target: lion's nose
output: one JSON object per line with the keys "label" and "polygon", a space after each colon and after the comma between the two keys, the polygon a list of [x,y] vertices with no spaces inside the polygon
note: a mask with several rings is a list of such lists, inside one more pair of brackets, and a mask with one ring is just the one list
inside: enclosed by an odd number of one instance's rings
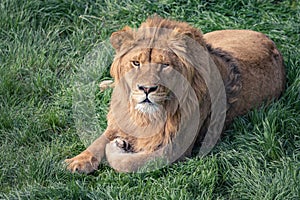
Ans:
{"label": "lion's nose", "polygon": [[156,85],[150,86],[146,86],[138,85],[138,89],[142,91],[146,94],[148,94],[157,90],[158,88],[158,86]]}

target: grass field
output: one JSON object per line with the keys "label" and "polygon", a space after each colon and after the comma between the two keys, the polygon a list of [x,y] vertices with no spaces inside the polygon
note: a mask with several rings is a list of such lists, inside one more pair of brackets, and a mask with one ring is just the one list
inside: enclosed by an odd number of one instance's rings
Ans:
{"label": "grass field", "polygon": [[[300,3],[296,0],[253,0],[199,1],[191,0],[186,2],[173,0],[153,1],[91,1],[51,0],[47,1],[1,0],[0,6],[0,199],[255,199],[300,199],[300,36]],[[250,29],[262,32],[274,40],[284,56],[287,72],[287,89],[280,100],[237,119],[211,153],[202,159],[194,157],[186,162],[152,172],[141,174],[119,174],[106,165],[101,165],[98,171],[91,175],[70,174],[62,165],[61,161],[82,151],[85,147],[76,131],[76,120],[73,113],[74,81],[79,67],[88,53],[99,43],[108,39],[110,34],[126,25],[136,27],[148,16],[154,13],[177,20],[187,21],[194,26],[201,29],[204,33],[221,29]],[[110,93],[96,93],[97,119],[102,129],[106,127],[106,116]],[[106,70],[102,77],[97,77],[97,81],[108,78],[108,74]]]}

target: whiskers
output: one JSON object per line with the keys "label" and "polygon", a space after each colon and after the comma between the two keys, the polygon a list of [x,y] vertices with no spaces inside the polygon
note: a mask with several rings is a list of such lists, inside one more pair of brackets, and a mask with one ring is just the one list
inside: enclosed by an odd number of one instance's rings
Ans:
{"label": "whiskers", "polygon": [[156,103],[160,103],[160,104],[166,101],[167,100],[171,100],[171,97],[166,93],[156,93],[152,95],[149,95],[148,97],[150,101]]}

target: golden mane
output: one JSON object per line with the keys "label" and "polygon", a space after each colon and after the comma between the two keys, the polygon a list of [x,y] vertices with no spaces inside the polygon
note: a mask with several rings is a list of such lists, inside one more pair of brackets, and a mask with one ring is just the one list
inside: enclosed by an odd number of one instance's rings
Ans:
{"label": "golden mane", "polygon": [[[167,49],[173,52],[181,51],[181,55],[177,55],[182,63],[177,67],[184,68],[182,75],[188,79],[198,99],[198,103],[202,106],[200,112],[203,113],[203,120],[206,118],[209,112],[210,103],[207,88],[203,79],[199,71],[195,70],[193,66],[185,60],[185,55],[194,51],[192,50],[186,52],[182,51],[182,48],[188,49],[185,39],[186,36],[196,41],[206,49],[206,46],[201,31],[197,30],[186,23],[168,20],[156,16],[147,19],[136,32],[128,27],[126,27],[122,30],[113,34],[111,37],[111,42],[117,51],[116,59],[114,61],[111,67],[111,76],[115,79],[116,85],[125,74],[121,74],[120,68],[123,56],[131,49],[139,47],[136,41],[141,39],[157,37],[157,41],[166,40],[168,44]],[[117,130],[118,134],[113,133],[106,136],[111,140],[118,138],[122,138],[131,144],[133,152],[145,151],[152,152],[156,150],[160,147],[170,143],[172,139],[177,133],[182,115],[181,110],[188,110],[190,115],[192,111],[195,103],[193,99],[189,99],[190,94],[186,94],[186,99],[184,103],[186,108],[182,109],[179,108],[174,101],[169,102],[170,105],[166,105],[166,122],[163,130],[162,130],[150,137],[142,138],[138,138],[124,132],[120,129]],[[131,115],[131,118],[139,125],[148,125],[154,122],[142,113],[132,112],[128,111],[121,111]],[[108,117],[109,124],[115,124],[114,117],[112,113],[112,109],[111,108]],[[165,33],[155,37],[156,31],[150,32],[149,28],[154,28]],[[125,96],[129,96],[130,89],[127,88]],[[153,117],[156,118],[161,119],[161,117],[155,116]],[[120,42],[120,35],[122,35],[122,39]],[[117,35],[118,39],[114,39]],[[141,48],[145,48],[145,46],[141,46]],[[126,47],[130,47],[127,50]],[[121,86],[125,88],[127,86]],[[177,110],[174,112],[174,108]]]}

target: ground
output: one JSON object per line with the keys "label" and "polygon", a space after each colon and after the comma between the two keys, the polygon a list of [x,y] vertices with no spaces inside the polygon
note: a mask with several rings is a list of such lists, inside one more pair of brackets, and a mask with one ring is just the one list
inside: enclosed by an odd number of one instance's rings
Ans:
{"label": "ground", "polygon": [[[295,0],[269,1],[249,0],[204,1],[200,3],[195,0],[185,2],[169,0],[159,1],[90,1],[52,0],[48,1],[2,0],[0,4],[0,158],[0,199],[299,199],[300,193],[300,70],[300,3]],[[81,175],[68,173],[62,164],[62,160],[80,153],[86,147],[77,133],[78,124],[74,110],[74,95],[76,91],[75,82],[85,57],[97,44],[108,39],[111,33],[127,25],[136,27],[152,13],[178,20],[186,21],[205,32],[223,29],[249,29],[265,33],[276,42],[284,57],[287,70],[287,88],[280,100],[251,112],[245,116],[237,118],[221,139],[213,151],[203,158],[194,157],[187,161],[152,172],[140,174],[120,174],[104,164],[93,175]],[[106,127],[106,115],[111,91],[100,92],[94,84],[95,89],[96,121],[102,130]],[[110,79],[108,72],[104,70],[101,77],[96,77],[97,81]]]}

